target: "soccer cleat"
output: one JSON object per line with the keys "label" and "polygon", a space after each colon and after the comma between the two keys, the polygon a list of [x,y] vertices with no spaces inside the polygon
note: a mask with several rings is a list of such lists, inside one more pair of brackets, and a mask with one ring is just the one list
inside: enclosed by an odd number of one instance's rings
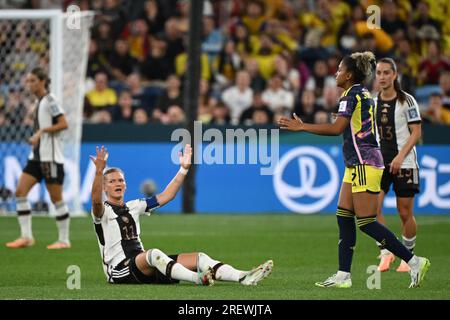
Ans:
{"label": "soccer cleat", "polygon": [[24,248],[32,246],[35,244],[35,240],[32,238],[25,238],[21,237],[23,238],[19,238],[11,242],[6,243],[6,246],[9,248]]}
{"label": "soccer cleat", "polygon": [[211,267],[210,267],[202,272],[198,272],[199,280],[200,278],[200,282],[199,284],[206,286],[211,286],[214,284],[213,275],[213,271]]}
{"label": "soccer cleat", "polygon": [[315,285],[319,287],[326,288],[330,287],[339,288],[350,288],[352,285],[351,278],[349,277],[346,279],[339,279],[336,274],[335,274],[322,282],[316,282]]}
{"label": "soccer cleat", "polygon": [[390,267],[390,264],[395,260],[395,256],[392,253],[388,252],[390,253],[380,255],[380,262],[378,267],[378,271],[383,272],[388,271]]}
{"label": "soccer cleat", "polygon": [[411,267],[410,273],[411,279],[411,283],[409,287],[410,288],[414,288],[419,287],[421,283],[422,283],[427,272],[430,267],[430,262],[427,258],[421,257],[416,257],[420,260],[419,261],[416,266]]}
{"label": "soccer cleat", "polygon": [[257,283],[270,275],[272,271],[273,267],[273,260],[269,260],[248,272],[243,279],[239,281],[242,285],[250,286],[251,285],[257,285]]}
{"label": "soccer cleat", "polygon": [[409,272],[410,270],[410,268],[408,264],[403,260],[402,260],[399,266],[396,270],[396,272]]}
{"label": "soccer cleat", "polygon": [[47,249],[53,250],[58,249],[67,249],[71,248],[71,244],[70,243],[60,242],[56,242],[47,246]]}

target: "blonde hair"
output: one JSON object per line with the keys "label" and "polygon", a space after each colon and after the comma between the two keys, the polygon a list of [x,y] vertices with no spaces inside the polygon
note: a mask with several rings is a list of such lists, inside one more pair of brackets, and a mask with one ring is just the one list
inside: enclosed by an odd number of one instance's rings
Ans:
{"label": "blonde hair", "polygon": [[349,56],[344,57],[343,62],[347,68],[348,71],[353,74],[353,79],[355,83],[363,82],[366,79],[370,77],[374,74],[374,70],[376,66],[376,59],[374,54],[368,50],[364,52],[358,52],[354,53]]}

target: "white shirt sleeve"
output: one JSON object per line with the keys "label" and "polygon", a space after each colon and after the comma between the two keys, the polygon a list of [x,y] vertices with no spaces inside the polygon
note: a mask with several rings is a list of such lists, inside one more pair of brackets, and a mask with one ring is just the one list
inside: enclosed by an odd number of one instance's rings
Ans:
{"label": "white shirt sleeve", "polygon": [[126,204],[129,208],[133,207],[137,207],[137,211],[140,215],[145,214],[145,215],[149,215],[158,208],[160,207],[160,205],[157,200],[156,197],[157,196],[153,196],[149,198],[143,198],[131,201]]}
{"label": "white shirt sleeve", "polygon": [[406,100],[407,108],[405,109],[407,120],[408,123],[412,123],[421,122],[421,119],[419,107],[417,101],[410,95],[406,95]]}
{"label": "white shirt sleeve", "polygon": [[64,111],[57,102],[54,96],[53,95],[49,95],[45,98],[47,99],[46,101],[47,107],[51,116],[54,117],[64,114]]}

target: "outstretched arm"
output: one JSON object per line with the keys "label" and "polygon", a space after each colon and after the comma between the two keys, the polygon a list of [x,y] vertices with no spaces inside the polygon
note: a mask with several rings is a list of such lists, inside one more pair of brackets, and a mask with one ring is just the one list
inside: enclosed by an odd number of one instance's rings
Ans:
{"label": "outstretched arm", "polygon": [[95,175],[92,188],[92,210],[95,217],[100,218],[103,216],[104,208],[102,196],[103,188],[103,171],[106,166],[106,162],[109,155],[106,149],[102,146],[100,150],[99,147],[96,147],[96,151],[97,155],[96,158],[90,155],[90,159],[94,162],[96,168]]}
{"label": "outstretched arm", "polygon": [[319,135],[332,136],[340,135],[349,124],[349,120],[344,117],[337,117],[336,121],[332,124],[311,124],[305,123],[294,113],[294,119],[290,119],[283,117],[279,119],[278,123],[281,129],[285,129],[291,131],[303,131]]}
{"label": "outstretched arm", "polygon": [[174,199],[177,193],[181,187],[183,183],[191,164],[192,150],[191,145],[187,144],[183,153],[180,152],[179,156],[180,158],[180,168],[178,172],[175,176],[167,186],[162,193],[158,194],[156,198],[160,206],[162,206]]}

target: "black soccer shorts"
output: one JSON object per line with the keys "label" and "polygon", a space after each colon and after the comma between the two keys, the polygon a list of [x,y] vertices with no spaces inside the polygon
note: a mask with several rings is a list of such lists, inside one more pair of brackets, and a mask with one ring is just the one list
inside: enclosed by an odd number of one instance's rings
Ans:
{"label": "black soccer shorts", "polygon": [[[149,276],[146,275],[141,272],[136,265],[135,257],[125,259],[116,266],[112,271],[110,278],[111,282],[115,284],[174,284],[179,283],[179,280],[175,280],[168,277],[164,274],[157,270],[153,275]],[[169,257],[175,261],[177,261],[178,255],[169,255]]]}
{"label": "black soccer shorts", "polygon": [[43,179],[50,184],[57,184],[62,185],[64,181],[64,168],[63,164],[58,163],[54,162],[44,162],[33,160],[29,160],[23,171],[23,172],[27,173],[36,178],[39,183]]}
{"label": "black soccer shorts", "polygon": [[386,195],[389,192],[391,184],[393,184],[393,189],[397,197],[404,197],[409,198],[413,197],[420,192],[420,188],[419,169],[400,169],[396,176],[389,172],[389,168],[387,165],[384,170],[381,182],[381,188]]}

